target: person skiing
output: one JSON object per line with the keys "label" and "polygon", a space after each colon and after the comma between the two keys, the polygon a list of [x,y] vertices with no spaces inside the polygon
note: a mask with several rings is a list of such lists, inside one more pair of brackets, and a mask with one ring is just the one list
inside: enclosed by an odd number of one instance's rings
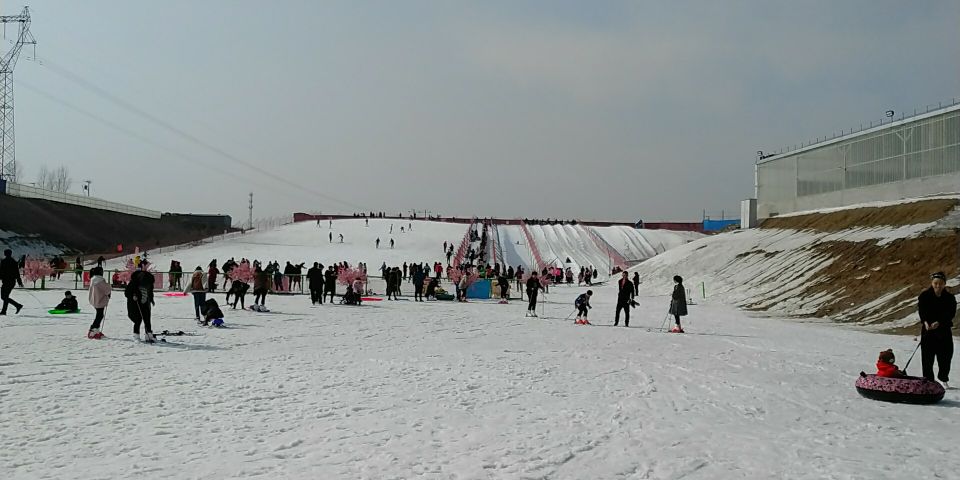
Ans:
{"label": "person skiing", "polygon": [[337,273],[331,264],[324,276],[324,291],[323,296],[325,297],[329,292],[331,304],[334,301],[336,292],[336,282],[338,277]]}
{"label": "person skiing", "polygon": [[941,271],[931,275],[931,286],[918,296],[918,311],[921,325],[920,342],[923,377],[934,381],[934,360],[938,365],[939,369],[936,378],[940,380],[945,388],[949,388],[948,384],[953,352],[953,343],[952,334],[953,320],[956,315],[957,305],[955,296],[946,289],[946,274]]}
{"label": "person skiing", "polygon": [[688,315],[687,308],[687,302],[685,294],[685,289],[682,283],[683,280],[681,276],[677,275],[673,277],[675,283],[671,298],[671,303],[669,313],[675,316],[675,327],[670,331],[673,333],[685,333],[681,326],[680,317]]}
{"label": "person skiing", "polygon": [[[615,321],[614,326],[618,326],[620,317],[621,310],[623,310],[625,315],[624,322],[624,327],[629,327],[630,310],[634,295],[634,290],[632,282],[629,279],[628,272],[622,272],[622,277],[618,282],[619,289],[615,315]],[[588,269],[588,274],[587,278],[590,278]]]}
{"label": "person skiing", "polygon": [[500,298],[502,303],[506,303],[509,299],[509,289],[510,283],[504,271],[500,273],[497,277],[497,284],[500,290]]}
{"label": "person skiing", "polygon": [[201,267],[197,266],[187,286],[184,290],[184,294],[191,294],[194,300],[195,314],[195,319],[199,324],[201,321],[201,307],[206,299],[206,291],[203,284],[203,272]]}
{"label": "person skiing", "polygon": [[395,243],[393,238],[391,238],[390,241],[390,248],[393,249]]}
{"label": "person skiing", "polygon": [[339,243],[344,243],[344,238],[343,234],[339,234]]}
{"label": "person skiing", "polygon": [[0,311],[0,315],[7,315],[8,305],[13,305],[17,314],[21,311],[23,305],[10,298],[10,294],[17,284],[23,289],[23,284],[20,275],[20,270],[17,261],[12,258],[12,250],[6,248],[3,253],[4,257],[0,262],[0,297],[3,303]]}
{"label": "person skiing", "polygon": [[112,290],[109,284],[103,277],[103,268],[98,266],[91,269],[91,274],[88,298],[90,304],[96,311],[95,318],[88,331],[87,337],[90,339],[102,339],[101,325],[105,314],[105,309],[109,302]]}
{"label": "person skiing", "polygon": [[136,341],[140,341],[140,327],[142,322],[145,329],[143,342],[154,343],[156,339],[152,331],[151,320],[151,307],[155,304],[153,286],[154,288],[154,276],[144,268],[144,262],[141,262],[132,274],[124,292],[127,302],[127,310],[128,316],[133,323],[133,334]]}
{"label": "person skiing", "polygon": [[375,241],[376,248],[379,249],[380,242],[380,238],[378,236]]}
{"label": "person skiing", "polygon": [[528,308],[526,316],[537,317],[536,310],[535,312],[539,290],[543,290],[543,287],[539,280],[538,275],[536,270],[533,270],[530,276],[526,282],[526,291],[529,299]]}
{"label": "person skiing", "polygon": [[322,288],[323,284],[323,272],[319,267],[319,263],[315,261],[313,265],[307,272],[308,286],[312,303],[315,305],[318,303],[322,304],[323,300]]}
{"label": "person skiing", "polygon": [[590,304],[590,300],[593,294],[592,290],[588,290],[587,292],[578,296],[575,300],[575,306],[578,311],[575,324],[590,325],[588,318],[588,310],[592,308]]}

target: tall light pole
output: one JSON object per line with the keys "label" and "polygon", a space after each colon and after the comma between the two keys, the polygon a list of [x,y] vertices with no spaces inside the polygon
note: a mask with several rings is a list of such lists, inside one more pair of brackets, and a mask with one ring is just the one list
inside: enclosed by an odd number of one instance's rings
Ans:
{"label": "tall light pole", "polygon": [[13,72],[22,47],[28,44],[35,45],[36,41],[30,30],[30,16],[28,7],[24,7],[20,15],[0,16],[0,21],[4,26],[4,36],[6,32],[6,23],[19,23],[18,38],[13,42],[13,46],[0,60],[0,179],[12,177],[16,172],[14,141],[14,115]]}

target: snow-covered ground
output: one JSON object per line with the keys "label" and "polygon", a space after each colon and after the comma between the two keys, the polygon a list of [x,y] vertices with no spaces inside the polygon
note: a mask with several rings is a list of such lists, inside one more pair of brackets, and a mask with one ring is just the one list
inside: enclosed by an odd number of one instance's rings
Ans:
{"label": "snow-covered ground", "polygon": [[[0,317],[4,347],[0,352],[0,478],[549,478],[949,478],[960,470],[960,459],[951,451],[960,439],[960,403],[954,390],[936,407],[884,404],[859,397],[852,386],[859,370],[870,370],[879,351],[892,346],[903,365],[915,345],[911,339],[845,330],[825,325],[752,318],[720,305],[692,305],[686,335],[658,333],[667,301],[665,297],[643,297],[629,328],[612,327],[614,286],[595,287],[594,327],[580,327],[565,319],[578,288],[553,287],[539,319],[523,318],[524,304],[376,302],[360,307],[311,306],[304,296],[268,298],[275,314],[227,311],[228,329],[199,329],[193,324],[190,298],[157,297],[154,329],[197,331],[199,336],[170,337],[171,344],[152,346],[133,342],[120,297],[109,307],[105,330],[110,339],[94,341],[83,338],[92,314],[53,317],[42,313],[59,299],[61,292],[13,292],[27,307],[20,315]],[[919,357],[909,370],[919,374]]]}
{"label": "snow-covered ground", "polygon": [[[524,318],[525,303],[379,301],[356,307],[335,305],[311,306],[306,296],[269,296],[270,313],[226,310],[228,329],[198,328],[193,321],[192,299],[157,296],[153,330],[197,332],[197,336],[169,337],[170,343],[150,346],[132,341],[121,291],[115,291],[104,328],[109,338],[98,342],[83,337],[93,316],[81,291],[81,315],[47,316],[63,292],[15,290],[12,296],[27,305],[23,313],[0,318],[0,479],[138,478],[557,478],[561,479],[608,478],[952,478],[960,469],[960,460],[951,451],[960,439],[960,397],[954,389],[936,406],[893,405],[860,398],[852,386],[860,370],[872,371],[879,350],[893,348],[902,367],[916,345],[910,337],[886,336],[821,324],[752,317],[717,303],[691,305],[685,335],[659,333],[668,306],[669,278],[664,277],[648,276],[630,328],[612,327],[616,285],[594,286],[593,326],[575,326],[570,318],[574,297],[586,289],[554,285],[538,310],[540,318]],[[440,260],[443,239],[459,243],[465,227],[414,223],[413,234],[394,232],[398,247],[374,249],[371,241],[389,225],[370,225],[342,225],[346,243],[329,245],[327,225],[301,224],[151,257],[159,263],[180,258],[185,268],[232,256],[284,260],[396,262]],[[908,369],[919,374],[919,356]],[[56,285],[72,286],[66,276]]]}

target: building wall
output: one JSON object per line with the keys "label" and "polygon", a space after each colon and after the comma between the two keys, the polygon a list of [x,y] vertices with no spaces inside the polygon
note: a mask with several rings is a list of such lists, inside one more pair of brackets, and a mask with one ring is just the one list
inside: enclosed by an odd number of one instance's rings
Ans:
{"label": "building wall", "polygon": [[804,210],[834,207],[873,201],[883,201],[960,191],[960,104],[920,115],[774,157],[757,165],[757,211],[759,219]]}

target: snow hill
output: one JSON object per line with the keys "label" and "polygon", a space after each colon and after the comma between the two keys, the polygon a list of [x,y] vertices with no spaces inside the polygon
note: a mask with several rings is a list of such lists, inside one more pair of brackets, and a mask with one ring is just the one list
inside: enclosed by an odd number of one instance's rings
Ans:
{"label": "snow hill", "polygon": [[[107,340],[87,340],[84,335],[93,316],[81,292],[81,314],[52,316],[45,312],[62,298],[62,291],[14,290],[12,296],[26,305],[21,314],[0,317],[0,479],[199,478],[301,479],[410,478],[440,479],[519,478],[581,479],[874,478],[953,478],[960,463],[949,447],[960,442],[960,400],[955,389],[937,406],[897,405],[862,399],[852,386],[860,370],[872,371],[879,350],[893,347],[902,366],[916,344],[908,338],[751,315],[710,300],[690,306],[685,335],[660,333],[669,300],[665,295],[641,295],[628,328],[612,326],[617,285],[594,286],[592,327],[572,324],[573,300],[584,288],[553,286],[538,307],[539,318],[524,318],[525,303],[379,301],[356,307],[334,305],[312,306],[306,296],[268,296],[269,314],[226,309],[226,329],[197,328],[191,298],[158,296],[153,310],[154,330],[182,330],[195,335],[169,338],[169,344],[147,345],[133,341],[121,291],[115,291],[104,325]],[[466,226],[415,224],[413,234],[398,234],[395,250],[371,248],[375,236],[385,239],[390,224],[371,221],[370,228],[347,220],[333,230],[345,232],[345,243],[329,245],[327,225],[299,224],[174,252],[186,267],[232,256],[364,261],[371,263],[439,259],[443,237],[455,242]],[[711,255],[736,258],[723,250],[741,251],[740,235],[683,245],[642,264],[648,292],[669,293],[668,265],[698,254],[701,267],[712,265]],[[908,370],[919,373],[919,357]]]}
{"label": "snow hill", "polygon": [[[204,269],[214,257],[220,265],[230,257],[256,259],[266,262],[276,260],[282,265],[288,260],[295,264],[306,262],[309,267],[315,260],[325,265],[345,260],[353,265],[365,261],[372,272],[384,262],[392,266],[408,263],[445,261],[443,242],[459,247],[467,231],[468,225],[421,220],[369,219],[369,225],[362,219],[333,220],[332,229],[328,221],[295,223],[272,230],[235,235],[191,249],[148,253],[150,260],[163,272],[172,260],[179,260],[185,271],[200,266]],[[611,268],[610,252],[616,252],[633,264],[702,236],[698,233],[657,230],[638,230],[627,227],[590,227],[563,225],[549,226],[529,225],[528,229],[545,262],[552,265],[571,260],[570,266],[576,271],[582,266],[594,265],[603,273]],[[509,266],[523,265],[528,272],[535,263],[531,248],[519,225],[504,226],[495,229],[502,257]],[[591,238],[588,229],[607,241],[610,249],[605,249]],[[116,268],[125,264],[127,256],[108,263],[108,268]],[[381,240],[380,249],[374,247],[377,237]],[[389,245],[390,238],[396,242],[392,250]],[[344,243],[339,242],[339,234],[344,234]]]}
{"label": "snow hill", "polygon": [[[526,225],[529,233],[545,264],[571,267],[576,273],[581,266],[592,266],[599,269],[601,273],[610,272],[617,263],[617,258],[624,260],[627,265],[632,265],[653,257],[658,254],[704,236],[694,232],[678,232],[663,230],[643,230],[622,226],[598,227],[575,225]],[[527,270],[535,263],[534,255],[521,225],[500,225],[495,228],[507,265],[524,265]]]}
{"label": "snow hill", "polygon": [[929,274],[941,270],[948,272],[948,287],[960,284],[960,257],[958,253],[960,218],[960,197],[942,197],[860,205],[817,212],[803,212],[766,221],[761,228],[735,231],[705,238],[675,248],[636,267],[644,284],[641,289],[650,294],[663,293],[673,275],[683,275],[687,288],[701,300],[704,289],[708,298],[750,310],[783,316],[821,319],[854,324],[876,330],[892,331],[917,324],[916,296],[929,285]]}

